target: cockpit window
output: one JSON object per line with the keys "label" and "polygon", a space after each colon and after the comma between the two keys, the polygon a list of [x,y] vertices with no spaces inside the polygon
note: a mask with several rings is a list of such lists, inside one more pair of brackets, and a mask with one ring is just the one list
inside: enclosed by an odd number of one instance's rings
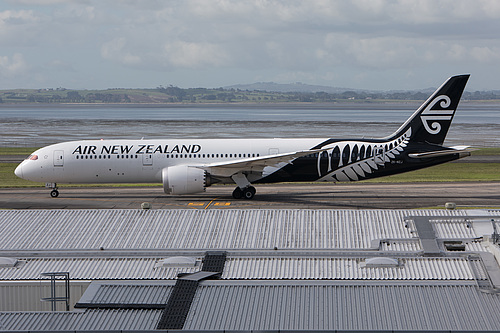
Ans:
{"label": "cockpit window", "polygon": [[28,160],[36,160],[38,159],[38,155],[33,154],[29,156],[25,159]]}

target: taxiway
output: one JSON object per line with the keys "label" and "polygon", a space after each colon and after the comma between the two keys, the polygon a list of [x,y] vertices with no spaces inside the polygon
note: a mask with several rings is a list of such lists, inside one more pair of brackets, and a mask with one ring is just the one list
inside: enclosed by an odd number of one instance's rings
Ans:
{"label": "taxiway", "polygon": [[234,200],[231,195],[233,188],[229,186],[215,186],[208,188],[205,193],[182,196],[167,196],[160,187],[61,187],[59,198],[51,198],[47,188],[0,188],[0,209],[139,209],[144,201],[151,203],[153,209],[413,209],[435,207],[444,207],[446,202],[454,202],[459,207],[500,207],[500,182],[454,182],[450,183],[405,183],[397,184],[375,183],[335,184],[292,184],[258,185],[257,194],[253,200]]}

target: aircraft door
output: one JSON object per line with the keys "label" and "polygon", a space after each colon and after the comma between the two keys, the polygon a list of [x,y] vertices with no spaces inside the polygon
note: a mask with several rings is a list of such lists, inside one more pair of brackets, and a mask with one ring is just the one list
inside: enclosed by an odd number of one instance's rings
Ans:
{"label": "aircraft door", "polygon": [[143,162],[143,166],[152,166],[153,164],[153,154],[145,154],[143,155],[142,156]]}
{"label": "aircraft door", "polygon": [[275,155],[279,154],[279,148],[269,148],[269,155]]}
{"label": "aircraft door", "polygon": [[62,150],[55,150],[53,154],[53,163],[54,167],[63,167],[64,165],[64,151]]}

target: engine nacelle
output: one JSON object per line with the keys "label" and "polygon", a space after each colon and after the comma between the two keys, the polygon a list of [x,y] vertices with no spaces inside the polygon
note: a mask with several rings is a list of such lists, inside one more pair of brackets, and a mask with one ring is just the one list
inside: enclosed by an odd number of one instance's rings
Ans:
{"label": "engine nacelle", "polygon": [[203,192],[206,187],[210,186],[210,175],[204,170],[198,168],[181,165],[165,168],[162,171],[162,180],[165,193],[177,195],[180,194],[187,194]]}

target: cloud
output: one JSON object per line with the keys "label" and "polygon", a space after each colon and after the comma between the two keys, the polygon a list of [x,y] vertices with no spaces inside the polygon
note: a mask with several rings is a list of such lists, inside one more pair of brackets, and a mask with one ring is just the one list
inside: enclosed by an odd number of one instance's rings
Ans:
{"label": "cloud", "polygon": [[[150,0],[146,1],[50,0],[5,0],[9,8],[0,12],[0,40],[3,54],[22,54],[30,66],[28,70],[54,70],[68,64],[80,75],[82,83],[88,77],[95,78],[93,82],[110,82],[109,77],[122,78],[117,84],[124,85],[123,78],[140,79],[145,82],[166,76],[161,71],[168,71],[171,82],[183,81],[188,86],[186,71],[210,70],[214,86],[251,81],[258,77],[262,81],[278,78],[295,78],[315,84],[337,85],[340,78],[356,77],[370,85],[368,80],[387,70],[420,74],[424,68],[476,68],[485,72],[499,71],[491,67],[499,61],[500,0],[317,0],[313,1],[293,0],[194,0],[172,1]],[[230,78],[229,72],[238,73],[238,77]]]}
{"label": "cloud", "polygon": [[410,37],[389,36],[385,37],[365,37],[361,35],[351,35],[332,33],[325,36],[324,45],[316,50],[316,57],[327,63],[334,65],[339,64],[344,64],[380,70],[399,68],[416,68],[438,63],[461,63],[480,62],[484,64],[493,64],[500,60],[500,47],[489,46],[489,41],[471,41],[459,43],[454,39],[438,39],[422,38],[418,36]]}
{"label": "cloud", "polygon": [[497,66],[500,61],[500,47],[492,47],[484,46],[482,47],[473,47],[470,51],[471,57],[476,61],[480,62],[484,64],[490,64],[493,66]]}
{"label": "cloud", "polygon": [[6,10],[4,11],[0,11],[0,41],[7,43],[13,42],[16,44],[28,43],[32,40],[30,37],[35,35],[37,30],[30,32],[33,29],[41,22],[32,10]]}
{"label": "cloud", "polygon": [[141,59],[138,55],[134,55],[125,49],[127,42],[124,37],[120,37],[112,40],[103,44],[101,48],[101,56],[105,59],[117,61],[125,65],[136,65],[141,63]]}
{"label": "cloud", "polygon": [[75,72],[75,68],[69,63],[65,61],[58,59],[54,59],[47,63],[46,66],[52,70],[56,71],[67,72]]}
{"label": "cloud", "polygon": [[28,67],[26,63],[22,54],[16,53],[12,57],[4,56],[0,56],[0,77],[9,78],[19,75],[23,74],[27,71]]}
{"label": "cloud", "polygon": [[73,0],[7,0],[7,2],[15,3],[13,2],[15,2],[19,4],[30,5],[43,5],[41,6],[47,5],[51,5],[64,3],[68,3],[72,1]]}
{"label": "cloud", "polygon": [[166,43],[164,46],[164,57],[168,64],[170,66],[186,68],[200,68],[204,66],[230,66],[231,62],[229,56],[216,44],[200,42],[202,43],[177,41],[172,43]]}

